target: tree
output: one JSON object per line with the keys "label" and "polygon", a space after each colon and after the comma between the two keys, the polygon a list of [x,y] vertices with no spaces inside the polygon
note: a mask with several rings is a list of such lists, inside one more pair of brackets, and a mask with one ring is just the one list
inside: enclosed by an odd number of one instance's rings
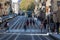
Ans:
{"label": "tree", "polygon": [[34,3],[32,3],[28,6],[27,10],[30,11],[34,11],[35,6]]}
{"label": "tree", "polygon": [[23,10],[28,11],[29,10],[33,10],[34,8],[34,0],[22,0],[20,4],[20,9]]}

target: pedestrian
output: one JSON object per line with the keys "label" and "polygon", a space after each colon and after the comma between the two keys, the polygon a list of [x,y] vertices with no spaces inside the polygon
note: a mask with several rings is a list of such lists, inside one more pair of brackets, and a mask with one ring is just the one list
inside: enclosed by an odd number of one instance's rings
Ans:
{"label": "pedestrian", "polygon": [[54,20],[55,24],[56,22],[56,30],[58,35],[59,33],[59,28],[60,24],[59,26],[60,22],[60,1],[57,1],[57,5],[58,9],[59,10],[55,11],[54,17],[55,15]]}
{"label": "pedestrian", "polygon": [[29,21],[27,19],[26,24],[26,26],[29,26]]}
{"label": "pedestrian", "polygon": [[41,34],[43,29],[43,25],[42,21],[40,25],[41,32]]}
{"label": "pedestrian", "polygon": [[55,11],[53,14],[53,18],[54,24],[55,32],[58,30],[56,30],[57,18]]}
{"label": "pedestrian", "polygon": [[32,23],[33,21],[33,25],[35,25],[35,21],[33,19]]}
{"label": "pedestrian", "polygon": [[7,22],[7,30],[9,30],[9,22]]}
{"label": "pedestrian", "polygon": [[51,18],[50,24],[50,28],[51,32],[54,32],[54,22]]}
{"label": "pedestrian", "polygon": [[7,25],[7,21],[4,26],[6,29]]}
{"label": "pedestrian", "polygon": [[59,23],[60,25],[59,21],[57,21],[56,26],[57,34],[59,34]]}
{"label": "pedestrian", "polygon": [[30,25],[32,25],[32,19],[30,19]]}
{"label": "pedestrian", "polygon": [[7,31],[9,28],[9,23],[7,21],[4,26],[6,29]]}
{"label": "pedestrian", "polygon": [[26,24],[25,22],[24,26],[24,30],[26,30],[27,29]]}
{"label": "pedestrian", "polygon": [[44,27],[45,30],[46,28],[47,22],[46,18],[43,23]]}

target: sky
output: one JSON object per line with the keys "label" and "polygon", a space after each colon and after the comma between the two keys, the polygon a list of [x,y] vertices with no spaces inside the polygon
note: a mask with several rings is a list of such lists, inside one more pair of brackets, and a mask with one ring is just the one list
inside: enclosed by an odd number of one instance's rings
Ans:
{"label": "sky", "polygon": [[12,2],[18,2],[19,1],[20,2],[22,0],[12,0]]}

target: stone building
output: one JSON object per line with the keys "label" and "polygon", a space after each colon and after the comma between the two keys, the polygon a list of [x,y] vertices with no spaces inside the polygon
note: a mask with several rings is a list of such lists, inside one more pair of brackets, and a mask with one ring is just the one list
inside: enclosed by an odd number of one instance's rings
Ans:
{"label": "stone building", "polygon": [[15,14],[18,14],[19,8],[19,3],[21,2],[17,2],[20,0],[14,0],[16,1],[12,0],[12,9]]}
{"label": "stone building", "polygon": [[[58,10],[57,2],[60,1],[60,0],[53,0],[53,2],[54,2],[52,6],[53,8],[53,13],[54,11],[53,18],[54,22],[55,22],[59,21],[60,23],[60,11],[56,11]],[[59,3],[60,5],[60,2]]]}
{"label": "stone building", "polygon": [[60,1],[60,0],[52,0],[53,4],[52,2],[53,6],[52,4],[53,11],[54,11],[58,10],[57,1]]}
{"label": "stone building", "polygon": [[10,0],[0,0],[0,16],[5,15],[7,15],[9,12],[10,4]]}

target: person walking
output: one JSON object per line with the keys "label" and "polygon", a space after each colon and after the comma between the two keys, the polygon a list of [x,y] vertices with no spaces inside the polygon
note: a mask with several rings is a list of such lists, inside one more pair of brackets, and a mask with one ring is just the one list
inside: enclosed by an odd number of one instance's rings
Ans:
{"label": "person walking", "polygon": [[26,30],[27,29],[26,24],[25,22],[24,26],[24,30]]}
{"label": "person walking", "polygon": [[60,24],[58,20],[56,24],[57,28],[56,26],[57,34],[59,34],[59,24]]}
{"label": "person walking", "polygon": [[43,25],[42,21],[40,25],[41,32],[41,34],[43,29]]}
{"label": "person walking", "polygon": [[44,27],[45,30],[46,28],[47,22],[46,18],[43,23]]}
{"label": "person walking", "polygon": [[26,26],[29,26],[29,21],[27,19],[26,24]]}
{"label": "person walking", "polygon": [[32,19],[30,19],[30,25],[32,25]]}
{"label": "person walking", "polygon": [[56,30],[57,34],[59,34],[59,30],[60,22],[60,1],[57,1],[58,10],[56,11],[55,12],[54,17],[54,21],[56,25]]}
{"label": "person walking", "polygon": [[53,17],[51,17],[50,20],[50,28],[51,32],[54,32],[55,28],[54,30],[54,24]]}
{"label": "person walking", "polygon": [[32,23],[33,21],[33,25],[35,25],[35,21],[33,19]]}
{"label": "person walking", "polygon": [[7,21],[4,26],[6,29],[7,30],[9,30],[9,23]]}

